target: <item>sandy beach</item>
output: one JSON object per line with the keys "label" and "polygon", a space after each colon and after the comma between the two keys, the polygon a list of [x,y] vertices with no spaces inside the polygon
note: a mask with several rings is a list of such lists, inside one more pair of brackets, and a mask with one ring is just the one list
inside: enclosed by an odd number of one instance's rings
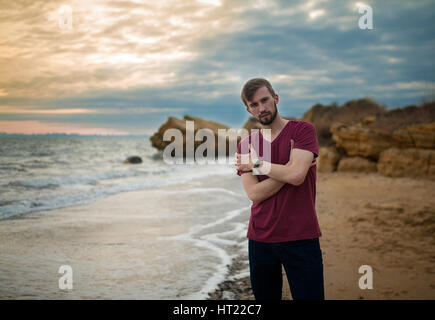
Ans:
{"label": "sandy beach", "polygon": [[[234,245],[240,248],[232,258],[232,264],[222,269],[222,261],[209,255],[210,248],[201,248],[200,242],[183,242],[183,248],[178,241],[156,241],[162,238],[188,233],[191,227],[181,215],[190,207],[195,206],[193,199],[199,195],[170,194],[178,187],[168,186],[149,190],[126,192],[104,198],[86,205],[33,213],[0,221],[1,282],[0,299],[154,299],[153,295],[144,295],[144,290],[152,291],[152,281],[164,281],[169,289],[174,286],[189,287],[189,277],[214,277],[213,272],[201,274],[191,272],[193,264],[201,270],[201,262],[194,256],[201,256],[209,262],[216,260],[215,281],[221,279],[219,288],[210,294],[210,299],[253,299],[250,288],[245,240],[246,229],[241,228],[238,233],[239,238]],[[317,212],[322,233],[321,246],[323,253],[326,299],[435,299],[435,181],[404,178],[389,178],[374,174],[350,173],[319,173],[317,185]],[[249,207],[249,201],[244,195],[240,179],[236,176],[229,179],[224,177],[208,178],[189,183],[198,190],[205,184],[232,192],[240,208]],[[58,290],[59,266],[71,264],[74,268],[74,290]],[[357,284],[361,276],[358,272],[360,265],[370,265],[373,270],[373,290],[361,290]],[[152,263],[160,267],[152,274],[145,274],[145,263]],[[240,226],[247,226],[249,210],[238,217]],[[292,299],[286,284],[283,289],[283,299]],[[231,209],[231,204],[221,204],[226,211]],[[174,206],[179,207],[179,213],[170,211]],[[148,208],[153,208],[146,216],[142,213]],[[164,287],[158,294],[165,295]],[[165,255],[159,255],[164,246]],[[182,254],[180,259],[170,258]],[[168,300],[178,296],[170,296],[168,291]],[[189,290],[200,290],[203,286]],[[187,296],[180,291],[180,297]]]}
{"label": "sandy beach", "polygon": [[[418,180],[406,178],[390,178],[374,174],[352,173],[318,173],[316,207],[322,232],[321,243],[323,254],[326,299],[435,299],[435,182],[426,180]],[[212,294],[212,298],[219,299],[229,295],[228,291],[234,293],[234,299],[253,299],[248,276],[234,281],[228,281]],[[361,290],[358,285],[361,275],[358,271],[361,265],[371,265],[373,272],[373,289]],[[291,293],[284,277],[283,299],[291,299]]]}

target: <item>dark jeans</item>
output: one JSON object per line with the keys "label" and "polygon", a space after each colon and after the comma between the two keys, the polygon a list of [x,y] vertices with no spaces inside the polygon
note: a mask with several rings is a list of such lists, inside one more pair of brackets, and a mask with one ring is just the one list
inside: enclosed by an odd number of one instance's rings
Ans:
{"label": "dark jeans", "polygon": [[283,265],[287,276],[293,300],[324,300],[323,260],[318,237],[314,239],[275,243],[266,243],[249,240],[249,252],[250,274],[251,283],[254,295],[257,300],[281,300],[282,296],[282,265]]}

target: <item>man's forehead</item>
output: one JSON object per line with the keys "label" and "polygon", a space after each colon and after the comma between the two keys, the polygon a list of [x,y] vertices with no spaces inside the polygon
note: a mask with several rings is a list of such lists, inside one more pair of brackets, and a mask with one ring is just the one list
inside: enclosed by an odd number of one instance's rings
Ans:
{"label": "man's forehead", "polygon": [[250,103],[256,102],[256,100],[260,100],[265,97],[267,96],[271,96],[271,94],[265,85],[256,91],[252,97],[252,100],[248,101]]}

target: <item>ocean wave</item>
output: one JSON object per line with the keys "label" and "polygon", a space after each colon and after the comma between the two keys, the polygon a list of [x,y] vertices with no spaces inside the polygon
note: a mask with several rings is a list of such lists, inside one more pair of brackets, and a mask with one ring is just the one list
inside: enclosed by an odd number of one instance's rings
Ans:
{"label": "ocean wave", "polygon": [[0,184],[0,185],[8,187],[22,187],[34,189],[48,189],[57,188],[62,186],[73,185],[96,185],[102,180],[122,178],[132,177],[137,175],[137,172],[133,170],[125,170],[113,171],[108,171],[86,174],[45,178],[39,178],[28,180],[18,180]]}
{"label": "ocean wave", "polygon": [[[152,179],[144,179],[138,174],[136,170],[104,172],[95,174],[92,178],[78,176],[66,178],[60,181],[55,178],[39,179],[35,179],[30,181],[10,182],[5,186],[24,185],[25,187],[38,189],[45,188],[50,189],[51,193],[47,194],[45,199],[41,198],[20,200],[5,206],[0,207],[0,220],[14,216],[38,211],[49,210],[86,204],[98,199],[111,195],[123,192],[133,191],[186,183],[193,180],[215,175],[229,175],[232,171],[225,167],[217,168],[210,170],[207,168],[200,169],[193,167],[186,169],[184,166],[177,169],[167,169],[172,173],[161,178],[157,176]],[[134,181],[115,182],[107,185],[100,185],[96,182],[90,190],[72,193],[71,191],[60,190],[55,186],[66,186],[66,181],[70,184],[85,184],[94,181],[98,182],[97,177],[110,179],[116,177],[136,177]],[[155,168],[151,170],[142,172],[145,176],[158,172],[161,169]]]}
{"label": "ocean wave", "polygon": [[[126,170],[109,170],[98,172],[83,174],[78,174],[66,176],[58,176],[25,180],[24,179],[0,183],[0,186],[11,187],[22,187],[32,189],[45,189],[43,188],[51,189],[69,185],[97,185],[99,181],[133,177],[143,175],[157,175],[166,174],[174,171],[174,168],[169,166],[164,166],[160,167],[140,168],[130,168]],[[17,168],[18,171],[25,171]]]}
{"label": "ocean wave", "polygon": [[[188,300],[206,299],[209,293],[213,292],[217,288],[220,283],[224,281],[228,271],[228,267],[237,256],[245,249],[246,243],[234,240],[224,238],[225,235],[235,234],[242,239],[241,231],[245,232],[245,226],[240,223],[231,223],[231,221],[244,213],[249,212],[250,206],[226,212],[222,218],[204,225],[198,225],[193,227],[186,233],[174,236],[164,237],[159,237],[158,240],[165,240],[186,241],[193,242],[196,246],[204,248],[211,251],[220,259],[221,263],[214,266],[213,275],[207,279],[199,291],[181,298]],[[207,233],[200,236],[199,234],[207,229],[212,229],[219,225],[226,225],[227,231],[218,233]],[[224,247],[229,246],[239,248],[233,255]],[[228,227],[233,228],[228,231]]]}
{"label": "ocean wave", "polygon": [[40,151],[35,151],[37,152],[33,152],[29,155],[31,156],[36,157],[45,157],[55,155],[55,153],[54,152]]}
{"label": "ocean wave", "polygon": [[12,164],[8,164],[6,165],[0,165],[0,171],[7,171],[5,172],[13,171],[24,172],[28,172],[28,170],[20,165]]}
{"label": "ocean wave", "polygon": [[162,193],[171,194],[181,194],[179,193],[188,194],[209,193],[224,193],[233,196],[240,197],[244,197],[246,196],[241,194],[222,188],[188,188],[190,189],[178,190],[165,190],[161,191]]}

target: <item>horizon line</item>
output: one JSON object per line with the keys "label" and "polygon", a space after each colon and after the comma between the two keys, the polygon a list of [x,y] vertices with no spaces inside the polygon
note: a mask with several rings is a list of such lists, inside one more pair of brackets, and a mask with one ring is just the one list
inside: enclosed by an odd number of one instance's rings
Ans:
{"label": "horizon line", "polygon": [[149,134],[90,134],[70,133],[57,132],[51,133],[14,133],[0,132],[0,136],[4,136],[8,135],[10,136],[14,135],[27,136],[45,136],[49,135],[53,136],[57,135],[68,136],[90,136],[111,137],[135,137],[152,136]]}

